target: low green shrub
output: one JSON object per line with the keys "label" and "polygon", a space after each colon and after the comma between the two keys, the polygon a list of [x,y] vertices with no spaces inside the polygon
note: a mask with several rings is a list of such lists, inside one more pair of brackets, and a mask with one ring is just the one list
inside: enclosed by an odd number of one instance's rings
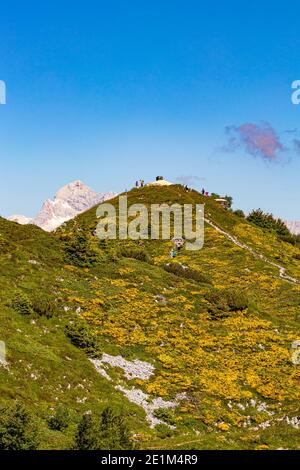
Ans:
{"label": "low green shrub", "polygon": [[239,289],[235,288],[231,288],[227,289],[214,289],[205,295],[206,300],[210,303],[208,310],[212,318],[216,319],[228,317],[232,313],[246,310],[249,305],[249,300],[247,296],[244,292]]}
{"label": "low green shrub", "polygon": [[288,229],[283,220],[275,218],[272,214],[264,213],[261,209],[257,209],[252,211],[247,217],[248,221],[262,228],[270,231],[274,231],[278,236],[283,237],[288,237],[291,235]]}
{"label": "low green shrub", "polygon": [[182,278],[194,280],[194,281],[202,283],[211,284],[211,281],[208,276],[192,268],[186,267],[182,265],[179,263],[169,263],[164,265],[164,270],[175,275]]}
{"label": "low green shrub", "polygon": [[53,415],[50,416],[47,421],[48,423],[48,427],[53,430],[62,431],[64,431],[69,426],[70,422],[70,413],[68,409],[60,405],[58,405],[55,410]]}
{"label": "low green shrub", "polygon": [[135,446],[131,436],[130,430],[127,426],[124,415],[115,413],[112,408],[108,407],[99,415],[87,414],[83,416],[78,426],[75,438],[75,449],[80,450],[132,450]]}
{"label": "low green shrub", "polygon": [[294,246],[299,246],[300,248],[300,237],[299,235],[295,235],[291,234],[290,235],[286,235],[278,237],[282,240],[282,241],[290,244]]}
{"label": "low green shrub", "polygon": [[96,335],[86,322],[84,319],[79,319],[72,322],[66,326],[65,331],[67,336],[75,346],[81,349],[84,349],[88,355],[93,356],[97,356],[99,353],[99,344]]}
{"label": "low green shrub", "polygon": [[61,234],[60,238],[63,243],[64,257],[66,262],[75,266],[80,267],[92,267],[101,261],[99,253],[93,244],[93,238],[91,235],[79,232],[71,235]]}
{"label": "low green shrub", "polygon": [[13,247],[11,243],[5,238],[0,234],[0,255],[2,254],[11,253]]}
{"label": "low green shrub", "polygon": [[125,247],[120,251],[120,255],[125,258],[129,258],[136,259],[136,260],[149,263],[150,261],[150,256],[141,248],[129,247]]}
{"label": "low green shrub", "polygon": [[238,209],[234,211],[234,214],[239,217],[241,218],[245,218],[246,217],[244,211],[240,209]]}
{"label": "low green shrub", "polygon": [[19,291],[15,293],[15,294],[12,301],[12,306],[15,311],[20,314],[25,315],[29,315],[33,313],[33,306],[31,301],[29,297],[24,292],[20,291]]}
{"label": "low green shrub", "polygon": [[160,439],[164,439],[172,437],[174,435],[174,431],[168,426],[164,424],[158,424],[155,428],[156,431],[158,436]]}
{"label": "low green shrub", "polygon": [[52,299],[46,296],[42,295],[38,295],[33,298],[32,302],[32,306],[33,310],[37,315],[46,317],[47,318],[51,318],[56,315],[57,315],[58,311],[57,305],[55,303]]}
{"label": "low green shrub", "polygon": [[160,409],[156,409],[153,414],[156,418],[161,420],[165,423],[170,425],[173,426],[175,425],[174,411],[172,409],[166,408],[158,408]]}
{"label": "low green shrub", "polygon": [[38,446],[38,438],[37,431],[33,417],[31,415],[24,406],[18,403],[12,405],[0,408],[0,450],[9,450],[13,451],[18,450],[36,450]]}

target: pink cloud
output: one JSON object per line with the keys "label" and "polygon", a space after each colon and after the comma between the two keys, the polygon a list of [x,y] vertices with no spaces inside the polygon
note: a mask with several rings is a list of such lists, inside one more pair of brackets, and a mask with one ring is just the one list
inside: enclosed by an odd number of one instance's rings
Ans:
{"label": "pink cloud", "polygon": [[225,129],[228,137],[228,145],[222,150],[233,151],[239,148],[242,148],[249,154],[256,157],[260,157],[269,161],[274,161],[278,160],[279,154],[287,149],[281,142],[279,137],[273,128],[268,124],[257,125],[252,123],[246,123],[239,126],[230,126]]}

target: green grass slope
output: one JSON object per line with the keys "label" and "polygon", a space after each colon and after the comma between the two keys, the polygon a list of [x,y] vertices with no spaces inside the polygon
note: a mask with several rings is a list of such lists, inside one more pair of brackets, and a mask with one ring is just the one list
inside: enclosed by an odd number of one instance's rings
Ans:
{"label": "green grass slope", "polygon": [[[78,419],[84,412],[100,410],[108,403],[125,412],[132,432],[142,448],[221,449],[298,448],[299,436],[300,368],[292,362],[292,343],[299,339],[300,272],[299,249],[280,240],[274,234],[262,230],[222,208],[211,198],[204,197],[195,191],[187,192],[178,184],[171,187],[134,189],[128,193],[128,203],[182,203],[205,203],[205,241],[203,249],[195,252],[182,250],[174,261],[170,259],[171,242],[154,240],[100,242],[94,235],[97,222],[95,208],[66,223],[54,234],[48,234],[32,226],[22,226],[0,219],[1,303],[0,339],[6,343],[8,365],[0,368],[1,403],[7,403],[17,398],[26,404],[36,416],[40,426],[41,448],[70,448]],[[103,353],[112,356],[121,356],[131,363],[138,360],[152,364],[154,373],[148,377],[128,377],[122,368],[101,363],[107,377],[97,372],[88,356],[101,358]],[[71,424],[65,432],[50,431],[46,419],[59,402],[71,411]],[[146,395],[149,404],[158,399],[173,405],[151,412],[164,423],[152,429],[146,417],[145,403],[136,404],[139,392]],[[23,315],[16,307],[16,298],[22,291],[33,305],[32,313]],[[78,340],[78,328],[87,328],[88,334]],[[54,315],[47,315],[44,304],[50,305]],[[111,202],[117,206],[118,198]]]}

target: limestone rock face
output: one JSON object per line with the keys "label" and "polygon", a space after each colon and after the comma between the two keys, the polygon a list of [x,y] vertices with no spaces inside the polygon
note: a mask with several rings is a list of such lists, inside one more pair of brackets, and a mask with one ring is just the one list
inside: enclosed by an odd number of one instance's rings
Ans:
{"label": "limestone rock face", "polygon": [[285,222],[288,228],[292,234],[299,235],[300,233],[300,221],[287,221]]}
{"label": "limestone rock face", "polygon": [[31,223],[36,225],[46,231],[50,231],[54,230],[65,222],[73,218],[79,214],[100,203],[106,200],[113,198],[117,194],[112,192],[104,193],[99,193],[93,190],[79,180],[77,180],[64,186],[58,190],[53,199],[46,200],[36,218],[30,219],[24,216],[13,216],[8,219],[24,224]]}
{"label": "limestone rock face", "polygon": [[33,219],[22,215],[13,215],[9,217],[8,216],[8,220],[19,223],[19,224],[24,225],[28,224],[33,223]]}

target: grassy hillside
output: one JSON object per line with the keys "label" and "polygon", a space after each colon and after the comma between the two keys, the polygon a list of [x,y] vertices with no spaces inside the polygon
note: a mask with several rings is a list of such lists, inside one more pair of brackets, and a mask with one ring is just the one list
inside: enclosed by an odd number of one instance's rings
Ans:
{"label": "grassy hillside", "polygon": [[[17,398],[25,403],[38,420],[41,438],[40,448],[70,448],[79,418],[84,412],[100,410],[108,403],[127,414],[128,423],[140,448],[219,449],[298,448],[299,443],[300,369],[291,360],[293,342],[299,339],[300,272],[299,249],[223,209],[211,198],[203,197],[195,191],[187,192],[178,184],[170,187],[134,189],[128,193],[128,203],[205,203],[205,242],[202,251],[181,251],[175,260],[170,259],[171,242],[150,240],[101,242],[93,235],[97,222],[95,208],[64,224],[55,234],[48,234],[33,226],[20,226],[0,218],[0,293],[1,309],[0,338],[7,346],[7,367],[0,367],[1,405]],[[71,423],[64,432],[50,430],[46,419],[60,403],[70,410]],[[25,294],[33,310],[27,314],[21,312],[17,300]],[[156,399],[157,410],[147,410],[147,396],[150,404]],[[152,374],[142,374],[147,364],[152,366]],[[98,372],[89,359],[98,359]],[[163,423],[151,428],[153,418]],[[124,365],[120,359],[114,362],[116,355],[128,361]],[[135,404],[142,395],[145,401]],[[87,331],[83,340],[80,330]]]}

